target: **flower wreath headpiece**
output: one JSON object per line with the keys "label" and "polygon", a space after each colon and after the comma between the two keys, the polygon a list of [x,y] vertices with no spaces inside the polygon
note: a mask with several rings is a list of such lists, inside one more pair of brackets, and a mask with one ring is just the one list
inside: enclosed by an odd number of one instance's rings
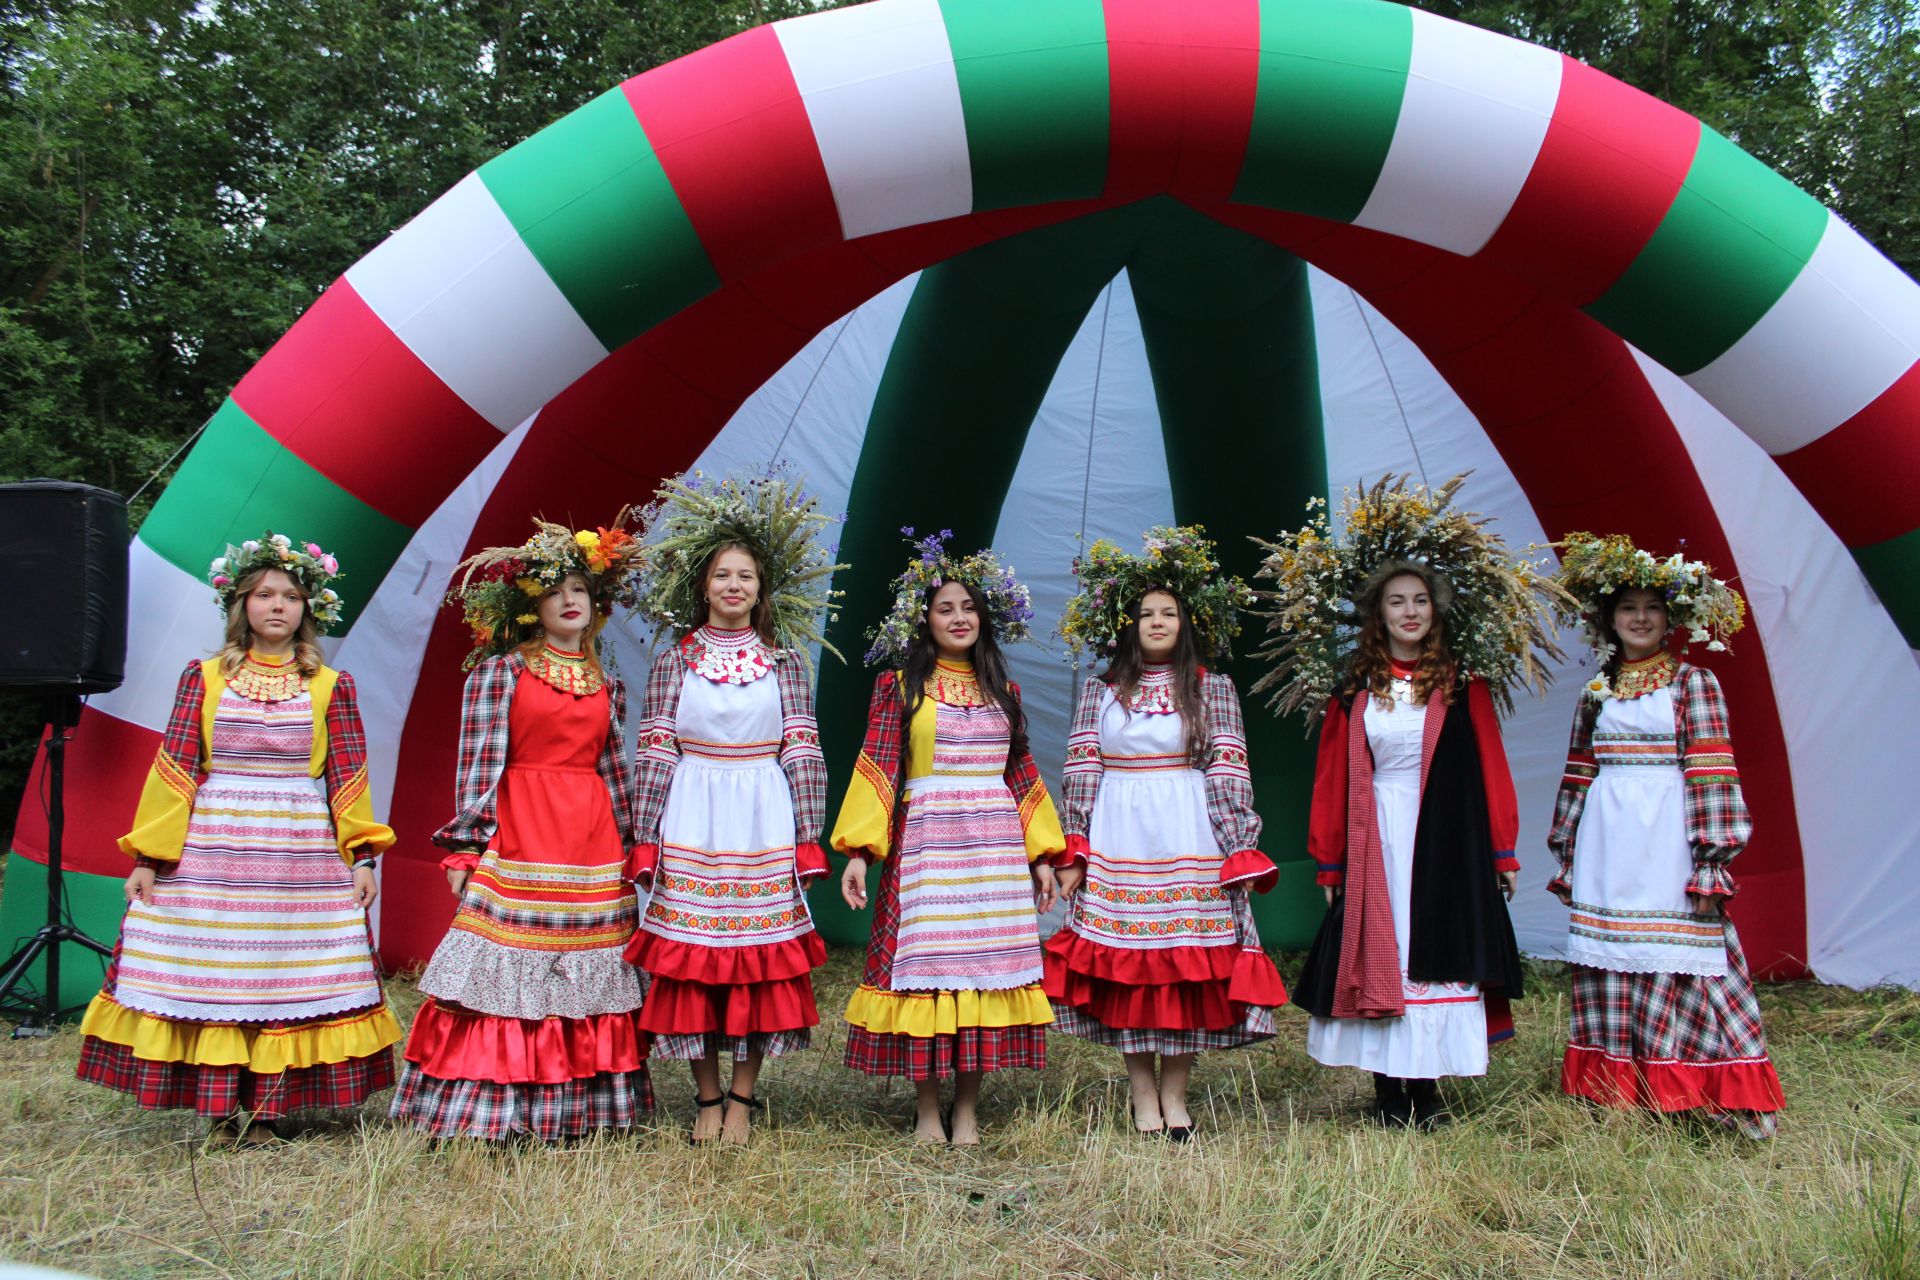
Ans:
{"label": "flower wreath headpiece", "polygon": [[241,582],[256,570],[279,569],[286,573],[306,595],[307,609],[319,634],[324,634],[339,621],[343,600],[328,584],[342,576],[336,558],[314,543],[303,543],[269,530],[256,539],[249,539],[236,546],[231,544],[211,562],[208,576],[223,616],[229,612]]}
{"label": "flower wreath headpiece", "polygon": [[1103,657],[1112,652],[1125,628],[1134,624],[1140,600],[1151,590],[1164,590],[1180,598],[1186,605],[1200,655],[1208,659],[1226,658],[1241,629],[1239,611],[1255,603],[1255,593],[1239,576],[1221,575],[1214,542],[1206,537],[1203,525],[1157,526],[1146,531],[1141,555],[1129,555],[1108,539],[1097,540],[1072,566],[1081,590],[1068,601],[1059,629],[1075,656],[1085,649]]}
{"label": "flower wreath headpiece", "polygon": [[646,548],[643,564],[620,588],[619,601],[652,624],[658,637],[678,636],[690,630],[702,604],[702,574],[715,550],[735,542],[752,548],[762,567],[761,591],[768,603],[775,646],[808,655],[814,642],[844,662],[841,653],[824,639],[820,618],[841,594],[828,586],[832,574],[849,566],[832,561],[839,547],[822,545],[823,527],[846,519],[825,514],[797,480],[778,467],[759,477],[710,479],[696,471],[665,479],[640,517],[640,537]]}
{"label": "flower wreath headpiece", "polygon": [[1271,705],[1281,714],[1299,711],[1310,717],[1342,684],[1361,630],[1355,600],[1379,568],[1392,562],[1407,562],[1431,570],[1453,597],[1445,615],[1447,641],[1463,672],[1485,679],[1503,711],[1511,711],[1516,686],[1543,692],[1552,675],[1547,663],[1561,658],[1550,614],[1569,600],[1564,591],[1531,561],[1514,556],[1479,514],[1455,508],[1451,502],[1469,473],[1456,476],[1435,490],[1389,474],[1361,492],[1346,488],[1337,513],[1340,532],[1336,534],[1324,499],[1310,499],[1308,524],[1271,542],[1254,539],[1268,553],[1255,579],[1274,584],[1260,593],[1270,639],[1256,655],[1274,664],[1253,689],[1272,692]]}
{"label": "flower wreath headpiece", "polygon": [[[864,658],[867,665],[901,665],[925,615],[928,594],[950,581],[958,581],[978,591],[986,600],[988,617],[995,639],[1004,645],[1028,638],[1033,614],[1029,589],[1015,578],[1013,568],[1003,565],[991,549],[981,549],[963,557],[950,554],[945,545],[953,531],[944,530],[912,543],[916,555],[893,582],[894,602],[884,620],[868,633],[872,643]],[[910,525],[900,531],[911,540],[914,530]]]}
{"label": "flower wreath headpiece", "polygon": [[[1606,601],[1620,591],[1636,588],[1651,589],[1660,595],[1668,611],[1669,634],[1683,633],[1685,643],[1705,643],[1710,652],[1727,652],[1729,638],[1745,626],[1746,604],[1740,593],[1713,574],[1709,563],[1687,559],[1680,551],[1661,559],[1637,547],[1627,535],[1598,536],[1580,530],[1552,545],[1560,552],[1561,566],[1554,579],[1568,598],[1556,608],[1565,624],[1579,623],[1589,646],[1604,664],[1613,654],[1613,645],[1605,638],[1600,613]],[[1587,693],[1598,700],[1613,696],[1604,675],[1588,682]]]}
{"label": "flower wreath headpiece", "polygon": [[473,647],[461,665],[467,671],[486,657],[504,654],[529,638],[538,624],[537,602],[573,572],[586,577],[597,608],[604,614],[610,610],[616,586],[642,552],[641,543],[625,530],[631,509],[622,508],[610,526],[578,531],[537,517],[535,534],[519,546],[486,548],[457,565],[458,581],[448,592],[443,603],[460,605],[473,635]]}

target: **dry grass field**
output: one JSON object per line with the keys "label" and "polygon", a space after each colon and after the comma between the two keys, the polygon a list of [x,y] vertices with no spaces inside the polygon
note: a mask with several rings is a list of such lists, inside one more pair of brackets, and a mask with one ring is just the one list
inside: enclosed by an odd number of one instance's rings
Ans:
{"label": "dry grass field", "polygon": [[[360,1120],[312,1128],[280,1150],[208,1149],[197,1121],[180,1113],[143,1114],[124,1099],[73,1081],[77,1034],[0,1045],[0,1257],[106,1277],[991,1277],[1385,1276],[1666,1277],[1920,1277],[1920,1147],[1920,995],[1796,986],[1762,990],[1789,1107],[1778,1141],[1755,1145],[1697,1124],[1599,1112],[1558,1095],[1556,1069],[1566,1021],[1565,975],[1542,965],[1536,995],[1520,1007],[1520,1033],[1484,1080],[1450,1086],[1458,1122],[1438,1134],[1375,1131],[1359,1119],[1368,1086],[1359,1073],[1319,1070],[1303,1054],[1304,1017],[1288,1010],[1274,1045],[1203,1059],[1193,1085],[1203,1139],[1187,1150],[1131,1135],[1118,1056],[1056,1036],[1048,1071],[990,1078],[984,1100],[985,1144],[979,1151],[916,1148],[906,1136],[912,1090],[873,1083],[843,1070],[837,1008],[857,975],[857,955],[837,952],[819,983],[828,1022],[810,1055],[771,1067],[762,1084],[772,1111],[748,1150],[689,1149],[684,1140],[692,1091],[682,1070],[661,1068],[656,1126],[563,1148],[437,1146],[386,1126],[383,1095]],[[416,1002],[410,982],[392,986],[403,1011]]]}

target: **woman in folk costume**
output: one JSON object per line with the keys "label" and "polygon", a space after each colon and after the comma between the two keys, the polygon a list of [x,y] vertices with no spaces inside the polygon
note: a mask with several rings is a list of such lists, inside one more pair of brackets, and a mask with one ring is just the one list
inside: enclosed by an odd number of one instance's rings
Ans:
{"label": "woman in folk costume", "polygon": [[1278,871],[1257,847],[1262,823],[1255,812],[1240,703],[1230,677],[1200,664],[1226,655],[1252,593],[1239,578],[1222,576],[1203,528],[1149,529],[1143,556],[1129,556],[1107,541],[1096,542],[1076,568],[1081,591],[1069,602],[1061,629],[1071,646],[1109,656],[1106,671],[1087,680],[1078,702],[1065,765],[1063,822],[1068,850],[1056,860],[1059,891],[1071,896],[1067,924],[1047,942],[1045,985],[1061,1031],[1122,1050],[1129,1077],[1135,1129],[1187,1142],[1194,1126],[1185,1095],[1197,1051],[1243,1047],[1274,1035],[1273,1009],[1287,1001],[1280,975],[1260,943],[1246,892],[1271,889]]}
{"label": "woman in folk costume", "polygon": [[1330,906],[1293,993],[1310,1015],[1308,1051],[1319,1063],[1372,1071],[1376,1090],[1374,1116],[1383,1124],[1433,1126],[1444,1120],[1436,1079],[1486,1073],[1489,1042],[1512,1034],[1507,1002],[1523,995],[1519,957],[1507,909],[1516,874],[1517,805],[1494,708],[1519,680],[1544,685],[1543,657],[1555,657],[1543,597],[1555,592],[1526,561],[1514,559],[1476,516],[1450,506],[1462,476],[1433,491],[1388,478],[1342,504],[1342,537],[1334,537],[1323,509],[1306,527],[1270,548],[1259,576],[1275,581],[1269,617],[1284,636],[1266,651],[1280,663],[1258,686],[1280,685],[1275,704],[1283,710],[1323,707],[1308,840]]}
{"label": "woman in folk costume", "polygon": [[1657,560],[1624,537],[1574,533],[1563,542],[1559,581],[1577,601],[1577,613],[1603,666],[1576,706],[1569,754],[1549,840],[1560,870],[1547,887],[1572,909],[1568,952],[1572,967],[1572,1025],[1561,1078],[1564,1092],[1610,1106],[1672,1111],[1702,1109],[1753,1137],[1772,1136],[1784,1096],[1767,1052],[1759,1008],[1736,929],[1722,909],[1736,889],[1726,866],[1747,843],[1752,829],[1734,761],[1725,699],[1713,672],[1679,660],[1667,647],[1670,635],[1720,651],[1744,623],[1745,602],[1703,563],[1676,555]]}
{"label": "woman in folk costume", "polygon": [[459,601],[476,640],[463,698],[455,815],[432,839],[451,853],[441,862],[460,907],[419,981],[425,1001],[410,1030],[391,1116],[434,1136],[501,1140],[520,1133],[548,1142],[630,1125],[653,1105],[638,1014],[644,988],[621,954],[635,930],[638,903],[623,871],[632,842],[632,778],[624,735],[625,688],[602,669],[594,647],[613,594],[639,547],[615,519],[614,527],[577,532],[542,520],[534,537],[519,547],[487,549],[468,560],[448,602]]}
{"label": "woman in folk costume", "polygon": [[133,830],[118,842],[137,862],[125,886],[128,909],[106,983],[83,1017],[79,1078],[132,1094],[144,1108],[193,1108],[230,1134],[247,1113],[246,1141],[272,1141],[280,1118],[303,1109],[356,1107],[394,1081],[390,1047],[402,1036],[374,968],[365,911],[378,895],[372,860],[394,842],[393,832],[374,820],[366,788],[365,741],[351,677],[322,665],[318,637],[339,619],[338,563],[316,545],[269,532],[214,559],[209,575],[227,625],[220,653],[183,671],[168,726],[142,794]]}
{"label": "woman in folk costume", "polygon": [[[656,1057],[688,1060],[697,1088],[692,1141],[746,1142],[762,1060],[807,1048],[818,1017],[809,974],[827,958],[805,903],[804,884],[830,870],[819,843],[827,790],[807,657],[830,597],[827,580],[836,569],[816,535],[829,520],[797,486],[780,476],[713,482],[692,476],[667,480],[645,518],[646,565],[633,587],[634,609],[676,644],[656,656],[646,687],[637,778],[637,841],[628,872],[652,894],[626,957],[649,976],[649,996],[640,1016]],[[722,1050],[732,1057],[731,1078],[723,1091],[718,1070]]]}
{"label": "woman in folk costume", "polygon": [[[865,742],[831,839],[850,858],[840,881],[843,897],[854,911],[866,907],[868,862],[883,862],[863,981],[849,1002],[847,1065],[874,1076],[903,1076],[916,1082],[917,1138],[972,1146],[978,1142],[977,1100],[984,1072],[1045,1065],[1045,1027],[1054,1019],[1040,982],[1044,971],[1036,914],[1051,908],[1055,890],[1051,858],[1066,849],[1058,817],[1028,750],[1018,688],[1009,681],[1000,645],[1026,637],[1032,613],[1028,592],[989,550],[956,557],[944,549],[949,531],[915,543],[916,555],[895,582],[895,606],[876,630],[866,661],[887,668],[876,681]],[[956,1079],[950,1121],[940,1115],[939,1080]]]}

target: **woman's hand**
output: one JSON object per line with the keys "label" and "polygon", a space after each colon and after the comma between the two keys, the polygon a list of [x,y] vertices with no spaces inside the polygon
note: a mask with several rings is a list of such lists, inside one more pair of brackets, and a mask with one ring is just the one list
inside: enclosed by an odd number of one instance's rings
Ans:
{"label": "woman's hand", "polygon": [[1501,891],[1509,903],[1513,900],[1517,886],[1517,871],[1502,871],[1496,873],[1496,878]]}
{"label": "woman's hand", "polygon": [[369,908],[378,896],[379,890],[376,876],[370,863],[362,863],[354,866],[352,874],[354,897],[357,906],[363,909]]}
{"label": "woman's hand", "polygon": [[1719,895],[1688,892],[1688,897],[1691,909],[1696,915],[1708,918],[1719,918],[1721,914],[1721,899]]}
{"label": "woman's hand", "polygon": [[1571,907],[1573,900],[1570,888],[1562,887],[1556,887],[1551,890],[1564,906]]}
{"label": "woman's hand", "polygon": [[840,887],[843,898],[849,908],[856,911],[864,909],[868,901],[866,882],[868,863],[864,856],[855,855],[850,857],[840,879]]}
{"label": "woman's hand", "polygon": [[1335,902],[1343,893],[1343,885],[1325,885],[1322,890],[1327,908],[1331,909]]}
{"label": "woman's hand", "polygon": [[1055,869],[1056,890],[1060,899],[1065,900],[1078,889],[1085,875],[1085,869],[1082,864],[1068,867]]}
{"label": "woman's hand", "polygon": [[1051,910],[1057,898],[1057,889],[1055,871],[1051,864],[1043,858],[1033,862],[1029,871],[1034,881],[1036,890],[1035,900],[1037,912],[1043,914]]}
{"label": "woman's hand", "polygon": [[151,905],[156,875],[154,868],[142,866],[134,869],[127,878],[124,887],[125,900],[130,905],[137,901],[142,905]]}
{"label": "woman's hand", "polygon": [[446,875],[451,891],[456,898],[462,897],[471,874],[470,869],[460,868],[446,868]]}

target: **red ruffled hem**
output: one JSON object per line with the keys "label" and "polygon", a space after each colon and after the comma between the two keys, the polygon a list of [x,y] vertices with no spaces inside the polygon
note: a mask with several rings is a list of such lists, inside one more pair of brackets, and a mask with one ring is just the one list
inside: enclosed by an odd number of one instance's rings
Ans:
{"label": "red ruffled hem", "polygon": [[1053,855],[1051,861],[1054,868],[1063,869],[1086,865],[1090,859],[1091,853],[1089,842],[1084,835],[1068,834],[1066,838],[1066,848],[1060,853]]}
{"label": "red ruffled hem", "polygon": [[638,1023],[638,1012],[600,1014],[585,1018],[520,1019],[461,1012],[430,998],[415,1016],[404,1051],[405,1060],[441,1080],[476,1080],[504,1084],[558,1084],[606,1073],[641,1071],[645,1065],[647,1041]]}
{"label": "red ruffled hem", "polygon": [[1277,1008],[1288,1002],[1284,984],[1270,956],[1256,947],[1185,947],[1135,951],[1101,946],[1062,928],[1045,944],[1043,988],[1050,999],[1077,1008],[1113,1029],[1224,1030],[1242,1024],[1247,1006]]}
{"label": "red ruffled hem", "polygon": [[441,859],[439,863],[440,867],[447,870],[459,870],[471,872],[476,869],[481,859],[481,855],[474,853],[451,853]]}
{"label": "red ruffled hem", "polygon": [[797,1030],[818,1025],[819,1018],[809,975],[803,974],[795,978],[748,984],[718,985],[656,977],[638,1018],[643,1029],[655,1035],[720,1034],[732,1037]]}
{"label": "red ruffled hem", "polygon": [[625,959],[657,980],[669,979],[711,986],[737,986],[787,980],[805,976],[825,962],[827,955],[825,943],[815,931],[780,942],[732,948],[705,946],[667,938],[642,930],[636,932],[623,952]]}
{"label": "red ruffled hem", "polygon": [[1719,1111],[1773,1112],[1784,1108],[1784,1095],[1774,1067],[1768,1059],[1696,1063],[1637,1061],[1612,1057],[1595,1048],[1569,1045],[1563,1058],[1562,1088],[1565,1093],[1612,1107],[1651,1109],[1668,1113],[1704,1107]]}
{"label": "red ruffled hem", "polygon": [[796,845],[796,876],[804,884],[830,874],[830,864],[824,851],[818,843],[809,842]]}
{"label": "red ruffled hem", "polygon": [[1278,879],[1278,869],[1268,856],[1256,849],[1244,849],[1235,852],[1224,860],[1219,872],[1219,883],[1224,886],[1243,886],[1256,893],[1264,894],[1274,888]]}

